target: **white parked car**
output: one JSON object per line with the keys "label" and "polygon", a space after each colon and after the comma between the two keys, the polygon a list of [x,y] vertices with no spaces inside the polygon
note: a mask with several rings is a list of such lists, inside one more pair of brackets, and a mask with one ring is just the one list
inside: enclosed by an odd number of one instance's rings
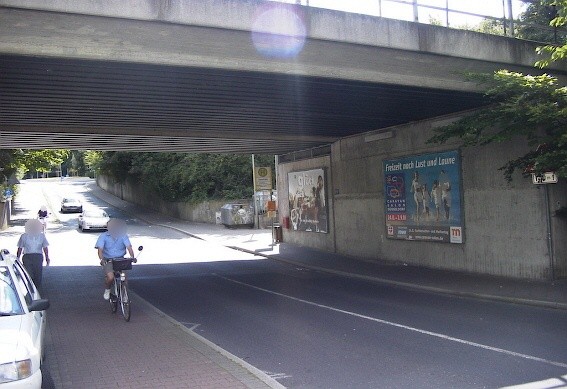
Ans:
{"label": "white parked car", "polygon": [[41,388],[42,378],[40,367],[43,356],[46,322],[45,310],[49,307],[49,301],[41,298],[39,293],[21,263],[6,250],[1,250],[0,255],[0,388]]}
{"label": "white parked car", "polygon": [[106,230],[107,228],[108,222],[110,219],[108,215],[105,211],[97,209],[93,209],[89,210],[86,210],[79,216],[78,221],[78,226],[81,231],[90,230]]}

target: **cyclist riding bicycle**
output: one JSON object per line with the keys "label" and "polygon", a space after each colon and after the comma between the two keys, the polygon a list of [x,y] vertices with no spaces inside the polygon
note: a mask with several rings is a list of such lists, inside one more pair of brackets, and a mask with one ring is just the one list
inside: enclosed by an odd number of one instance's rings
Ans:
{"label": "cyclist riding bicycle", "polygon": [[47,206],[41,206],[38,212],[38,218],[44,218],[48,216]]}
{"label": "cyclist riding bicycle", "polygon": [[126,254],[126,250],[130,254],[130,258],[135,262],[136,262],[132,246],[126,231],[126,225],[122,220],[112,219],[108,222],[107,231],[100,235],[95,246],[98,251],[98,255],[105,277],[105,290],[103,296],[105,300],[109,300],[110,296],[110,289],[114,281],[114,273],[112,260],[116,258],[123,258]]}
{"label": "cyclist riding bicycle", "polygon": [[39,210],[37,214],[37,218],[41,223],[43,232],[45,233],[46,231],[46,219],[48,216],[47,206],[42,205]]}

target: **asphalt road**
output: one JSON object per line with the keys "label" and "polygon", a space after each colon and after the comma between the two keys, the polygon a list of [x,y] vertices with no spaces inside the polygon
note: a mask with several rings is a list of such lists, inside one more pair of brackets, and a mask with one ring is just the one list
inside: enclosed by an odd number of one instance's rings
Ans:
{"label": "asphalt road", "polygon": [[[130,286],[137,294],[201,335],[278,379],[284,385],[291,388],[496,388],[536,382],[538,388],[567,387],[567,311],[453,297],[405,290],[294,267],[191,238],[166,228],[152,227],[110,208],[112,216],[127,218],[133,245],[143,244],[145,248],[138,265],[130,273]],[[54,266],[97,264],[94,242],[98,234],[77,232],[76,215],[55,214],[49,226],[48,234]],[[106,206],[87,192],[82,181],[69,180],[61,182],[26,182],[22,197],[34,212],[44,199],[57,208],[62,196],[74,193],[83,199],[88,206]]]}

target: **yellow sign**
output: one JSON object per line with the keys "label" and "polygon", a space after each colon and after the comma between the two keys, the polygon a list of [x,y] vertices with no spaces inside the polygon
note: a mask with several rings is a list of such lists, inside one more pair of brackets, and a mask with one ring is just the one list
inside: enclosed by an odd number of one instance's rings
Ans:
{"label": "yellow sign", "polygon": [[255,190],[272,190],[272,175],[270,167],[255,167]]}

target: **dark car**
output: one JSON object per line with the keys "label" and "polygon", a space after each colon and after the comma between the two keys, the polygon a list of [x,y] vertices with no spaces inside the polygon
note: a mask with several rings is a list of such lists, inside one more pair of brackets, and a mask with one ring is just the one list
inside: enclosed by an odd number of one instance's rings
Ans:
{"label": "dark car", "polygon": [[60,208],[61,213],[72,212],[76,212],[81,213],[83,212],[83,208],[82,204],[79,200],[72,198],[63,198],[61,202],[61,210]]}

